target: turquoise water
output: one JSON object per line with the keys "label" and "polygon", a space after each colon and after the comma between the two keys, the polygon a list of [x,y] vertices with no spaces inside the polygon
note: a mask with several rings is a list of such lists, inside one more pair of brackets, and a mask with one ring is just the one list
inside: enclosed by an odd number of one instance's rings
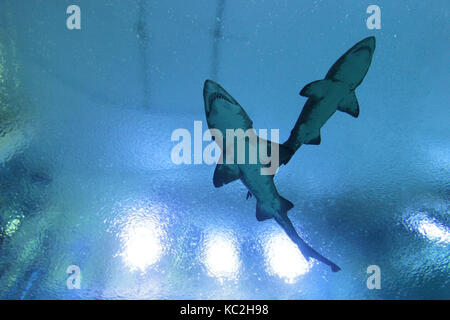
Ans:
{"label": "turquoise water", "polygon": [[[339,1],[203,1],[76,1],[81,9],[81,30],[66,29],[66,10],[72,1],[2,0],[0,12],[0,298],[9,299],[449,299],[450,219],[450,170],[448,64],[450,19],[448,1]],[[202,91],[204,79],[214,78],[238,100],[258,128],[280,128],[280,141],[286,140],[306,100],[297,94],[307,83],[323,78],[333,62],[355,43],[368,36],[377,36],[377,46],[368,75],[356,92],[362,112],[358,119],[337,112],[322,129],[321,146],[303,146],[274,179],[280,193],[296,205],[288,214],[303,238],[314,248],[338,264],[343,271],[332,274],[326,265],[306,261],[274,221],[258,222],[255,217],[255,199],[245,200],[247,191],[240,181],[215,189],[212,183],[214,165],[176,165],[171,161],[172,131],[183,127],[193,133],[195,121],[202,121],[206,131]],[[381,29],[368,30],[366,8],[374,3],[381,8]],[[381,289],[368,290],[368,266],[378,265],[381,272]],[[77,286],[66,270],[76,265],[81,275]]]}

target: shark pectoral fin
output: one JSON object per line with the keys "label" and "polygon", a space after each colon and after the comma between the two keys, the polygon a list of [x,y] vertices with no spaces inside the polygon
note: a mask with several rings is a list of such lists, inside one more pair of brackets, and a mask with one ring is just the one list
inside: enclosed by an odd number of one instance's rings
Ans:
{"label": "shark pectoral fin", "polygon": [[273,214],[261,205],[260,201],[258,201],[256,207],[256,217],[258,221],[263,221],[268,219],[273,218]]}
{"label": "shark pectoral fin", "polygon": [[235,164],[217,164],[214,174],[213,179],[213,183],[216,188],[218,188],[224,185],[234,181],[240,178],[240,172],[238,166]]}
{"label": "shark pectoral fin", "polygon": [[356,118],[359,116],[359,104],[358,102],[354,91],[353,91],[343,99],[337,109],[340,111],[347,113],[352,116]]}
{"label": "shark pectoral fin", "polygon": [[324,79],[326,80],[320,80],[310,83],[303,88],[300,93],[301,96],[314,98],[319,99],[323,97],[329,91],[331,84],[332,86],[333,81],[328,79]]}

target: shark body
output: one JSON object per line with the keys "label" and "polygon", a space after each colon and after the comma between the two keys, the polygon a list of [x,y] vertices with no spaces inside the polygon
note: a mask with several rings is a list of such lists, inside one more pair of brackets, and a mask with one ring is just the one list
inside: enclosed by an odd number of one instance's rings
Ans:
{"label": "shark body", "polygon": [[[234,163],[228,165],[226,159],[222,159],[222,164],[218,164],[214,173],[213,182],[215,187],[220,187],[226,184],[234,181],[240,179],[250,192],[257,200],[256,215],[257,221],[263,221],[269,219],[274,218],[277,222],[284,230],[289,237],[299,248],[306,259],[310,258],[314,258],[330,266],[333,272],[341,270],[337,265],[321,255],[312,248],[298,235],[287,214],[287,212],[295,206],[288,200],[279,195],[273,180],[274,175],[261,175],[261,168],[266,165],[259,161],[253,165],[247,162],[242,164]],[[218,84],[210,80],[206,80],[204,87],[204,94],[205,110],[208,126],[209,128],[224,132],[228,129],[241,129],[245,131],[253,128],[251,120],[239,103]],[[252,149],[257,148],[261,139],[253,130],[254,137],[244,138],[245,150],[250,153]],[[233,144],[225,138],[221,144],[222,156],[225,157],[227,148],[231,147],[235,148],[237,142],[233,140]],[[280,146],[280,159],[289,154],[284,147]],[[268,149],[272,149],[275,143],[267,141]]]}
{"label": "shark body", "polygon": [[[359,42],[344,54],[331,68],[324,79],[311,83],[303,88],[300,94],[309,98],[304,107],[287,141],[282,144],[266,141],[270,153],[276,146],[279,151],[279,164],[286,164],[302,144],[321,144],[320,129],[337,110],[348,113],[357,118],[359,114],[359,106],[354,92],[364,78],[369,68],[375,48],[375,37],[369,37]],[[340,267],[320,254],[308,245],[298,234],[286,213],[295,206],[288,200],[279,195],[273,180],[275,173],[267,175],[261,175],[261,169],[267,165],[260,162],[260,158],[256,163],[227,163],[226,159],[227,149],[236,147],[236,140],[228,142],[226,138],[218,145],[222,151],[222,162],[218,164],[214,172],[213,183],[216,188],[240,179],[249,191],[249,195],[254,195],[257,200],[256,211],[256,217],[258,221],[262,221],[273,218],[284,230],[289,237],[298,247],[306,259],[314,258],[330,266],[333,272],[339,271]],[[235,99],[224,89],[219,84],[206,79],[203,92],[206,118],[210,130],[214,129],[224,133],[227,129],[249,131],[249,136],[236,139],[244,139],[241,143],[245,144],[245,153],[257,149],[262,139],[258,137],[253,129],[253,123],[245,111]]]}
{"label": "shark body", "polygon": [[[359,105],[355,94],[355,90],[362,82],[370,66],[376,45],[375,37],[369,37],[360,41],[339,58],[330,69],[323,80],[316,81],[307,85],[301,90],[300,95],[308,98],[296,123],[288,139],[283,145],[291,150],[291,156],[304,144],[320,145],[321,141],[320,129],[337,110],[347,113],[356,118],[359,116]],[[282,160],[282,164],[286,164],[290,160],[290,156]]]}

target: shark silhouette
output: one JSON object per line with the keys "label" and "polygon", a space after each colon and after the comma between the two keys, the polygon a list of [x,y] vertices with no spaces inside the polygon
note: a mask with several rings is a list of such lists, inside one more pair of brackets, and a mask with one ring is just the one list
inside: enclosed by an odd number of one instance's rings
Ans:
{"label": "shark silhouette", "polygon": [[369,37],[360,41],[339,58],[326,74],[325,79],[313,82],[307,85],[301,90],[300,95],[309,98],[305,104],[299,117],[288,139],[283,145],[290,150],[290,157],[286,157],[280,161],[285,165],[302,144],[319,145],[321,141],[320,129],[337,110],[347,113],[356,118],[359,116],[359,105],[355,94],[355,90],[362,82],[369,69],[372,59],[376,44],[375,37]]}
{"label": "shark silhouette", "polygon": [[[375,39],[371,37],[361,41],[343,55],[332,67],[324,80],[317,81],[308,85],[301,91],[301,95],[309,97],[289,138],[285,143],[280,145],[258,137],[253,129],[253,123],[241,105],[223,88],[212,80],[205,80],[203,92],[206,117],[210,131],[217,130],[223,133],[221,141],[216,141],[221,149],[221,161],[217,164],[214,174],[213,183],[216,188],[240,179],[249,191],[247,198],[253,194],[257,200],[256,211],[256,217],[258,221],[262,221],[273,218],[284,230],[289,237],[298,247],[306,259],[314,258],[330,266],[333,272],[339,271],[340,267],[320,254],[307,244],[298,234],[286,213],[295,206],[288,200],[279,195],[273,180],[276,169],[273,174],[261,174],[261,169],[267,167],[267,163],[263,163],[259,157],[255,163],[249,163],[249,153],[253,150],[258,149],[262,142],[266,143],[269,155],[274,150],[279,150],[279,164],[286,164],[302,144],[320,144],[320,129],[337,109],[358,117],[359,109],[354,90],[362,81],[369,68],[375,46]],[[241,163],[227,161],[227,148],[234,148],[233,156],[237,152],[236,146],[240,143],[245,146],[245,161]],[[234,130],[241,129],[249,134],[240,137],[232,136],[232,141],[227,141],[228,136],[224,134],[229,129]]]}

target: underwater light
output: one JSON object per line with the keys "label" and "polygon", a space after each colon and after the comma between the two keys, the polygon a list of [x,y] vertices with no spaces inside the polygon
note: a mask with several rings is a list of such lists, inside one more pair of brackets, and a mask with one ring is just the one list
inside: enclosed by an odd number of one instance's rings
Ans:
{"label": "underwater light", "polygon": [[240,266],[239,256],[236,239],[231,234],[219,232],[221,233],[213,233],[208,236],[205,242],[203,254],[203,261],[210,275],[220,279],[234,279],[237,277]]}
{"label": "underwater light", "polygon": [[130,221],[122,232],[121,237],[123,244],[123,250],[121,255],[125,264],[132,270],[138,269],[143,272],[147,270],[147,268],[153,265],[159,261],[163,252],[162,237],[163,233],[159,225],[155,220],[147,218],[148,219],[139,219]]}
{"label": "underwater light", "polygon": [[445,226],[434,218],[431,218],[424,214],[421,213],[411,216],[407,221],[410,229],[414,229],[415,230],[428,239],[439,244],[446,244],[450,243],[450,232],[449,228]]}
{"label": "underwater light", "polygon": [[309,272],[313,263],[306,260],[300,252],[297,246],[283,233],[270,234],[264,250],[269,274],[275,274],[284,279],[288,283],[294,283],[298,277]]}

